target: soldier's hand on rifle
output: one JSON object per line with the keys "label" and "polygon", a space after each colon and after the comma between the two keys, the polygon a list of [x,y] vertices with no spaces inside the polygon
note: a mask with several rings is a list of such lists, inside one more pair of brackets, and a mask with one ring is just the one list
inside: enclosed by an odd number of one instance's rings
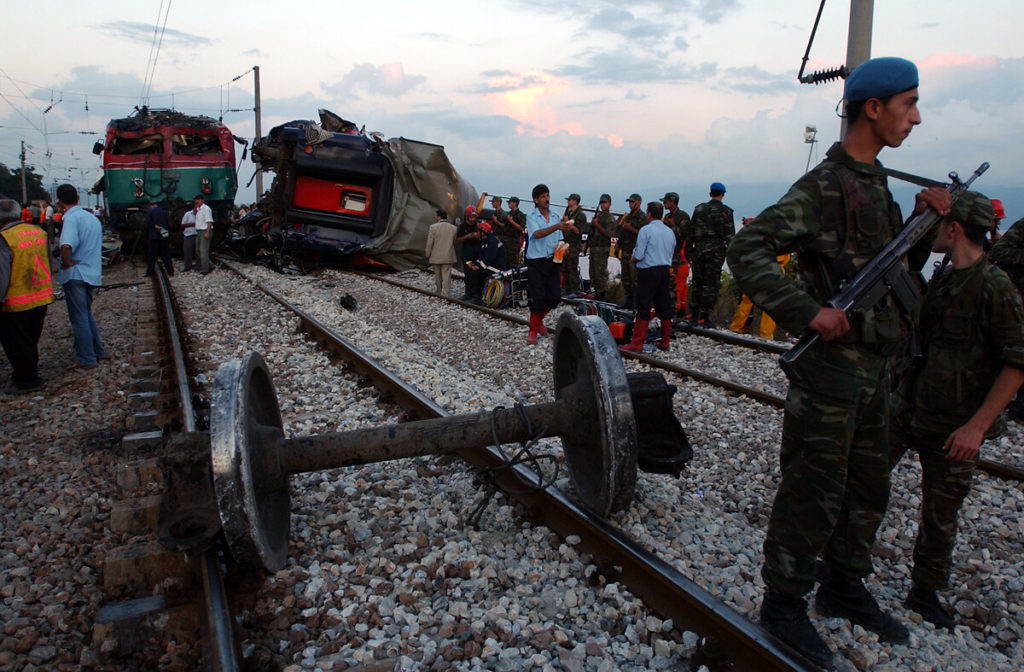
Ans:
{"label": "soldier's hand on rifle", "polygon": [[850,330],[850,326],[845,312],[841,309],[828,307],[822,307],[809,324],[808,328],[818,332],[823,340],[828,341],[832,340],[841,336]]}
{"label": "soldier's hand on rifle", "polygon": [[943,187],[930,187],[923,190],[916,195],[915,200],[914,214],[918,214],[930,208],[939,214],[943,216],[949,213],[952,201],[951,195],[947,189]]}

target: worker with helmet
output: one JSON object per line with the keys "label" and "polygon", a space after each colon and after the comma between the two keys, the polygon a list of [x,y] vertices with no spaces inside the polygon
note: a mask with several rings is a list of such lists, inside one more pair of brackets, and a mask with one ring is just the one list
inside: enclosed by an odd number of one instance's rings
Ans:
{"label": "worker with helmet", "polygon": [[[474,206],[466,206],[464,213],[464,220],[458,225],[456,240],[456,244],[461,246],[462,271],[466,274],[469,267],[468,263],[479,258],[481,247],[486,236],[480,229],[478,225],[479,214]],[[462,299],[468,301],[471,297],[467,287]]]}

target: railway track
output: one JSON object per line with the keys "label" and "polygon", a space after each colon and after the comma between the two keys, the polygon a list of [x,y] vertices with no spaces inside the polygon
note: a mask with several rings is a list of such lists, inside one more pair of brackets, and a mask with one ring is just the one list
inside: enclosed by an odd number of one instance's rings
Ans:
{"label": "railway track", "polygon": [[[701,633],[704,638],[698,657],[716,665],[738,670],[799,670],[815,668],[755,624],[738,614],[623,532],[581,506],[554,487],[538,487],[538,474],[521,465],[509,465],[507,456],[494,445],[459,451],[460,455],[475,468],[499,472],[498,487],[518,499],[536,520],[565,537],[574,536],[581,538],[580,548],[599,558],[602,569],[625,584],[651,607],[677,624]],[[360,352],[355,346],[310,315],[295,307],[273,290],[256,281],[258,288],[298,317],[302,329],[367,378],[415,419],[450,418],[446,411]],[[229,264],[231,270],[244,276],[241,270]]]}
{"label": "railway track", "polygon": [[[670,619],[679,627],[701,633],[703,639],[693,651],[693,661],[703,661],[714,667],[734,669],[805,669],[805,662],[706,590],[695,584],[670,563],[660,560],[650,549],[602,518],[593,516],[555,488],[535,488],[537,479],[533,471],[520,465],[503,471],[499,480],[502,490],[515,491],[522,510],[532,519],[554,530],[563,538],[576,538],[579,550],[593,556],[602,574],[627,586],[653,610]],[[344,361],[346,367],[368,380],[401,409],[402,417],[412,420],[447,417],[447,413],[438,405],[385,372],[372,361],[353,359],[356,348],[316,318],[299,310],[295,315],[302,330],[331,350],[331,361]],[[459,455],[476,468],[484,470],[500,467],[508,457],[492,447],[478,450],[461,450]],[[283,295],[257,282],[260,290],[282,307],[290,303]],[[230,617],[207,616],[209,622],[221,624],[211,632],[229,633]],[[774,408],[770,394],[761,400],[746,390],[732,388],[731,393],[742,394]],[[708,382],[684,369],[680,371],[665,370],[671,374]],[[649,359],[658,364],[657,358],[642,355],[632,359],[647,367]],[[208,566],[214,569],[222,564],[215,559]],[[511,322],[524,323],[513,315]]]}
{"label": "railway track", "polygon": [[[651,368],[707,383],[750,398],[776,408],[783,408],[785,404],[784,397],[703,371],[668,362],[656,356],[622,350],[622,356],[638,361]],[[685,332],[688,336],[708,338],[724,344],[747,348],[766,353],[780,354],[788,350],[788,345],[745,338],[722,330],[694,328]],[[1015,481],[1024,481],[1024,468],[982,457],[979,461],[978,469],[999,478]],[[507,311],[493,309],[452,298],[445,299],[470,309],[479,311],[500,319],[528,326],[527,320]],[[419,294],[436,297],[435,293],[378,274],[361,273],[366,277]]]}

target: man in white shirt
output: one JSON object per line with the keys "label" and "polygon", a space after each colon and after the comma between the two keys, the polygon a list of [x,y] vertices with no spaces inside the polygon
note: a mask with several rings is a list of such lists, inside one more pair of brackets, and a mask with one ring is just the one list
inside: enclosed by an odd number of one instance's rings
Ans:
{"label": "man in white shirt", "polygon": [[208,274],[211,270],[209,253],[213,230],[213,219],[212,212],[209,206],[205,205],[203,195],[199,194],[194,198],[195,210],[195,226],[198,238],[198,250],[202,275]]}
{"label": "man in white shirt", "polygon": [[183,271],[190,271],[196,268],[195,258],[197,234],[196,225],[196,213],[195,208],[186,211],[183,215],[181,222],[183,237],[182,245],[183,257]]}

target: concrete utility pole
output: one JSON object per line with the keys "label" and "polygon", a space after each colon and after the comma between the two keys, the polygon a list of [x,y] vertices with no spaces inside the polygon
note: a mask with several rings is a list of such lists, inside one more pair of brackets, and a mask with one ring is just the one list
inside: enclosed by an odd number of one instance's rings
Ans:
{"label": "concrete utility pole", "polygon": [[[871,46],[873,22],[873,10],[874,0],[851,0],[846,65],[848,73],[862,63],[871,58]],[[845,101],[844,104],[844,113],[841,124],[841,138],[845,137],[847,126],[847,121],[845,117]]]}
{"label": "concrete utility pole", "polygon": [[[260,78],[259,77],[259,66],[253,66],[254,76],[254,103],[255,125],[255,140],[257,141],[262,137],[261,124]],[[256,202],[258,203],[264,193],[263,186],[263,175],[262,170],[258,170],[256,176],[256,183],[257,193]]]}
{"label": "concrete utility pole", "polygon": [[25,143],[21,141],[20,167],[21,167],[22,204],[24,207],[27,203],[27,193],[26,170],[25,160],[26,156]]}

